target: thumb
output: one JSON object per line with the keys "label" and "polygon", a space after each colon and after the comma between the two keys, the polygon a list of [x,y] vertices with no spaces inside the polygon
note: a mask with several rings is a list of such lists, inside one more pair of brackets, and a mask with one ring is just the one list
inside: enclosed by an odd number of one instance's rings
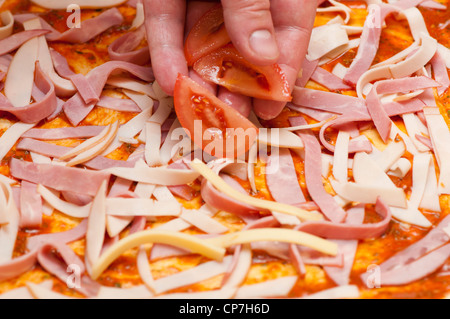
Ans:
{"label": "thumb", "polygon": [[275,32],[270,9],[270,0],[222,0],[224,15],[225,26],[232,41],[237,50],[251,63],[259,65],[270,65],[277,62],[280,55],[275,35]]}

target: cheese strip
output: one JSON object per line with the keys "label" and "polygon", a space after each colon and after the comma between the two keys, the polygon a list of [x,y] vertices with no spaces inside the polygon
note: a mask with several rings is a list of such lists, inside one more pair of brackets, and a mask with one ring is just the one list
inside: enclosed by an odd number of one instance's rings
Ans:
{"label": "cheese strip", "polygon": [[192,252],[193,253],[197,253],[214,260],[222,260],[225,254],[225,249],[216,245],[210,243],[201,238],[186,234],[177,232],[154,230],[145,230],[128,236],[120,240],[108,248],[92,266],[91,274],[91,278],[96,280],[109,265],[121,255],[128,250],[144,244],[157,243],[175,246]]}
{"label": "cheese strip", "polygon": [[305,246],[328,255],[337,255],[338,252],[336,243],[324,239],[307,233],[291,229],[279,228],[260,228],[256,229],[252,229],[240,231],[204,240],[209,243],[224,248],[239,244],[244,244],[262,241],[270,241],[283,242]]}
{"label": "cheese strip", "polygon": [[0,160],[2,160],[8,153],[24,133],[29,130],[37,124],[29,124],[18,122],[11,126],[4,132],[0,138]]}
{"label": "cheese strip", "polygon": [[323,218],[321,215],[314,213],[289,205],[255,198],[244,194],[234,189],[230,186],[204,163],[197,159],[195,159],[189,163],[192,169],[196,171],[209,181],[212,185],[225,194],[235,200],[264,210],[269,210],[296,216],[302,220],[322,220]]}
{"label": "cheese strip", "polygon": [[[32,38],[23,44],[16,52],[10,64],[5,82],[4,92],[7,98],[14,107],[24,107],[29,105],[31,99],[33,86],[35,78],[35,65],[38,57],[39,45],[38,38]],[[24,23],[25,30],[29,30],[34,29],[33,24],[34,24],[33,20]]]}
{"label": "cheese strip", "polygon": [[96,9],[110,7],[117,6],[127,1],[125,0],[97,0],[93,1],[89,0],[32,0],[33,3],[40,6],[48,9],[59,10],[65,10],[71,5],[77,5],[81,8],[87,8]]}
{"label": "cheese strip", "polygon": [[88,218],[91,207],[91,203],[84,206],[79,206],[62,200],[51,191],[42,185],[38,184],[37,191],[42,197],[45,201],[47,203],[53,208],[66,215],[76,218]]}
{"label": "cheese strip", "polygon": [[267,145],[275,146],[280,148],[303,149],[304,145],[300,137],[289,130],[285,129],[273,128],[272,129],[268,128],[261,128],[257,138],[260,143]]}
{"label": "cheese strip", "polygon": [[106,203],[107,181],[104,181],[98,191],[92,202],[90,213],[88,219],[88,223],[86,235],[85,261],[86,269],[89,274],[91,271],[91,266],[99,259],[102,249],[104,241],[106,229]]}
{"label": "cheese strip", "polygon": [[198,178],[200,174],[192,170],[180,169],[173,169],[165,167],[138,167],[137,164],[135,168],[118,167],[107,169],[106,171],[116,176],[126,179],[144,183],[162,185],[164,186],[181,185],[187,184],[192,182]]}
{"label": "cheese strip", "polygon": [[181,204],[176,201],[165,201],[155,200],[148,198],[108,198],[106,201],[107,213],[108,215],[123,216],[179,216],[181,213]]}
{"label": "cheese strip", "polygon": [[387,205],[392,206],[404,208],[407,206],[406,197],[403,189],[395,187],[396,188],[388,187],[381,187],[377,185],[363,185],[351,182],[346,183],[342,183],[342,184],[332,180],[330,180],[333,188],[337,194],[346,199],[351,201],[363,203],[368,203],[375,204],[379,196]]}
{"label": "cheese strip", "polygon": [[11,35],[13,33],[14,19],[14,18],[12,14],[9,10],[0,13],[0,17],[2,22],[2,26],[0,28],[0,40],[4,39]]}
{"label": "cheese strip", "polygon": [[308,53],[307,58],[311,61],[316,60],[324,56],[330,52],[344,45],[348,44],[349,40],[347,33],[339,24],[331,24],[329,25],[325,25],[314,28],[312,31],[310,42],[308,49]]}
{"label": "cheese strip", "polygon": [[19,228],[20,215],[13,198],[12,190],[9,184],[4,184],[0,182],[1,192],[3,193],[4,207],[1,207],[2,211],[2,221],[3,225],[0,225],[0,243],[2,243],[0,246],[0,264],[11,260],[13,256],[14,249]]}

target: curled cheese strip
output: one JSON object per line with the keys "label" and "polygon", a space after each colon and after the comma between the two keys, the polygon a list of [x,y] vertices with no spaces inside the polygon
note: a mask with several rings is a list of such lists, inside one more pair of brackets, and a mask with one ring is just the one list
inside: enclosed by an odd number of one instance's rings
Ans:
{"label": "curled cheese strip", "polygon": [[437,41],[425,33],[422,33],[418,50],[412,55],[403,61],[392,65],[383,65],[369,70],[362,75],[359,79],[356,86],[356,91],[359,98],[364,98],[364,88],[373,81],[382,79],[407,77],[421,69],[433,58],[437,50]]}
{"label": "curled cheese strip", "polygon": [[313,61],[321,58],[336,49],[346,45],[349,43],[348,33],[338,24],[330,24],[317,27],[312,30],[311,38],[307,56],[308,60]]}
{"label": "curled cheese strip", "polygon": [[140,2],[139,1],[136,5],[136,15],[134,19],[130,28],[130,30],[134,30],[138,28],[143,25],[145,20],[144,7],[142,3]]}
{"label": "curled cheese strip", "polygon": [[64,214],[76,218],[88,218],[91,207],[90,203],[84,206],[79,206],[62,200],[47,188],[43,185],[39,184],[37,188],[37,191],[48,204],[55,209]]}
{"label": "curled cheese strip", "polygon": [[111,125],[109,125],[103,129],[98,135],[91,138],[87,140],[78,146],[72,149],[68,152],[59,158],[59,160],[66,160],[70,158],[74,157],[99,144],[103,141],[111,130]]}
{"label": "curled cheese strip", "polygon": [[225,249],[216,245],[211,244],[203,239],[188,234],[170,231],[163,231],[154,229],[156,230],[147,230],[135,233],[120,240],[108,248],[92,266],[91,276],[95,281],[101,274],[115,259],[128,250],[143,244],[155,243],[171,245],[177,247],[196,253],[200,254],[208,258],[219,261],[222,260],[225,254]]}
{"label": "curled cheese strip", "polygon": [[333,6],[323,8],[319,8],[318,7],[317,12],[339,12],[344,13],[345,17],[344,22],[346,24],[348,23],[350,19],[350,15],[352,10],[347,6],[338,2],[333,0],[329,0],[329,1]]}
{"label": "curled cheese strip", "polygon": [[67,166],[74,166],[88,161],[101,154],[112,142],[116,136],[119,128],[119,123],[118,121],[108,127],[108,131],[106,136],[97,144],[79,154],[74,158],[70,160],[67,164]]}
{"label": "curled cheese strip", "polygon": [[34,127],[37,124],[27,124],[19,122],[11,126],[4,132],[0,138],[0,160],[2,160],[24,133]]}
{"label": "curled cheese strip", "polygon": [[296,216],[302,220],[322,220],[323,218],[321,215],[304,210],[294,206],[256,198],[244,194],[234,189],[230,186],[212,170],[205,164],[197,159],[195,159],[189,163],[192,169],[196,171],[206,179],[216,188],[228,196],[237,201],[265,210],[269,210]]}
{"label": "curled cheese strip", "polygon": [[61,10],[65,10],[71,5],[77,5],[81,8],[89,8],[96,9],[110,7],[117,6],[127,1],[125,0],[97,0],[93,1],[89,0],[31,0],[35,4],[48,9]]}
{"label": "curled cheese strip", "polygon": [[14,19],[14,18],[12,14],[9,10],[0,13],[0,17],[3,25],[0,29],[0,40],[4,39],[11,35],[13,33]]}
{"label": "curled cheese strip", "polygon": [[297,230],[285,228],[260,228],[256,229],[250,229],[227,234],[207,239],[205,241],[214,245],[225,248],[240,244],[245,244],[262,241],[272,241],[283,242],[305,246],[328,255],[337,255],[338,251],[337,244],[319,237]]}

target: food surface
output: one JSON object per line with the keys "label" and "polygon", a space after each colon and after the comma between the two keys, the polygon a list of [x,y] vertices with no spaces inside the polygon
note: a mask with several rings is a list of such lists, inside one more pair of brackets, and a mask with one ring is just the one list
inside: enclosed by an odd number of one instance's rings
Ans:
{"label": "food surface", "polygon": [[[306,59],[292,89],[279,65],[261,67],[250,64],[234,49],[224,27],[220,5],[205,13],[186,37],[185,56],[196,77],[179,76],[173,97],[165,94],[154,78],[146,36],[144,5],[139,1],[87,1],[6,0],[1,4],[0,58],[0,298],[250,298],[383,298],[440,299],[450,296],[450,77],[450,12],[447,0],[320,1]],[[286,103],[281,113],[268,120],[238,109],[215,96],[217,86],[242,96]]]}

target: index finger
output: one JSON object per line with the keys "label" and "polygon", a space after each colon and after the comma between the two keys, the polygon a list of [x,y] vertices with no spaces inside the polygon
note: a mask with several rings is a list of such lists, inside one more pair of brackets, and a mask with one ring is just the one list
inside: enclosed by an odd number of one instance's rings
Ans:
{"label": "index finger", "polygon": [[185,75],[189,74],[183,48],[186,7],[186,0],[144,0],[145,22],[145,26],[147,34],[147,39],[151,56],[152,67],[157,81],[160,86],[167,94],[172,95],[178,73]]}
{"label": "index finger", "polygon": [[[278,63],[284,72],[290,85],[291,91],[293,90],[297,76],[306,55],[317,9],[317,0],[271,0],[272,9],[272,13],[278,45],[280,49],[280,55]],[[254,111],[257,116],[265,120],[269,120],[274,118],[280,114],[286,103],[274,101],[267,101],[254,99]]]}

